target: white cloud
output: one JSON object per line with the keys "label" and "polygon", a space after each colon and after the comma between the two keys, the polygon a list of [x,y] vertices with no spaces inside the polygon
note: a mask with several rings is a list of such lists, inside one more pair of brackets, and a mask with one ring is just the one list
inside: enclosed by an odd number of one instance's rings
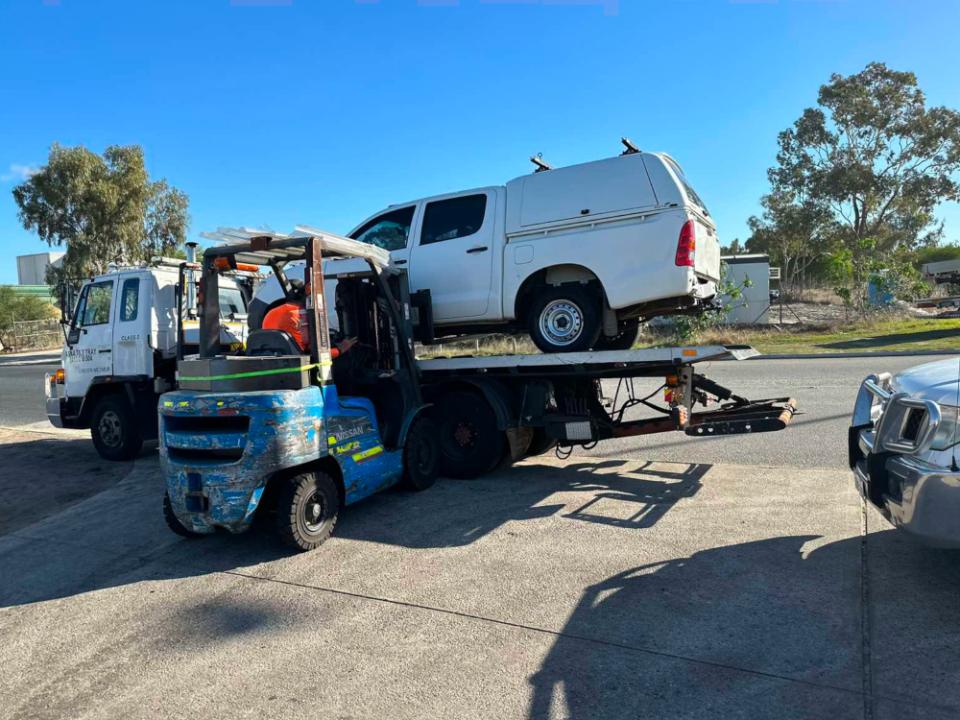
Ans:
{"label": "white cloud", "polygon": [[25,165],[14,163],[10,163],[8,172],[0,174],[0,181],[4,182],[15,181],[20,182],[39,172],[40,168],[32,165]]}

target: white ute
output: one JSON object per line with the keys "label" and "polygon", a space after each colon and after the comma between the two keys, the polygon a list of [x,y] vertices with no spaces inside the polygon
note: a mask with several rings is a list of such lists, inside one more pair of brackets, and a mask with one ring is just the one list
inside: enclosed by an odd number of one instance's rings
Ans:
{"label": "white ute", "polygon": [[[543,352],[571,352],[589,349],[627,349],[634,343],[640,320],[659,315],[699,312],[715,297],[720,273],[720,247],[715,224],[675,160],[666,154],[641,152],[625,139],[626,152],[619,156],[553,170],[537,158],[538,171],[498,186],[449,193],[391,206],[361,223],[348,236],[389,250],[393,264],[407,269],[411,292],[429,290],[437,336],[510,330],[527,332]],[[260,292],[265,302],[270,292]]]}
{"label": "white ute", "polygon": [[[56,427],[90,429],[93,442],[100,455],[109,460],[125,460],[136,456],[145,440],[157,438],[157,396],[174,387],[178,341],[177,285],[182,261],[177,259],[159,259],[151,265],[118,267],[83,284],[68,330],[59,371],[46,374],[45,391],[48,420]],[[247,300],[234,278],[223,277],[219,288],[223,344],[241,346],[246,336]],[[184,320],[184,344],[197,346],[199,333],[197,319]],[[183,304],[192,306],[190,299],[184,298]]]}

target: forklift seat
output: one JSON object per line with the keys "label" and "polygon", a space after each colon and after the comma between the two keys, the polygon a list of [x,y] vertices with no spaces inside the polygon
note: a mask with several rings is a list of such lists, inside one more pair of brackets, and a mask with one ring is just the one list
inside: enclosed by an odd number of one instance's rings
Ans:
{"label": "forklift seat", "polygon": [[303,355],[303,353],[291,335],[284,331],[259,329],[251,331],[247,339],[246,352],[247,356],[280,356]]}

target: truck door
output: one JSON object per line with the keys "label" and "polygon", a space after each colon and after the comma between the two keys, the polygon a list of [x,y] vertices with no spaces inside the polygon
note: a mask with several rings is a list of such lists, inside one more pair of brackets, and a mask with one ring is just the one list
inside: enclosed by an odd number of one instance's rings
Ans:
{"label": "truck door", "polygon": [[491,289],[493,282],[493,264],[497,246],[494,241],[494,232],[496,209],[496,195],[491,191],[481,191],[427,202],[422,215],[422,220],[410,263],[410,290],[430,289],[435,322],[480,319],[499,310],[499,303],[490,304]]}
{"label": "truck door", "polygon": [[72,342],[67,354],[65,371],[66,379],[65,391],[68,397],[81,397],[85,395],[92,379],[97,376],[113,374],[112,347],[113,336],[111,322],[114,291],[114,280],[100,280],[86,285],[81,292],[70,333]]}
{"label": "truck door", "polygon": [[143,375],[151,376],[153,372],[152,361],[152,349],[148,341],[150,332],[148,307],[150,302],[141,301],[141,294],[149,291],[149,283],[142,284],[140,276],[121,276],[118,280],[120,287],[113,324],[114,350],[114,374],[120,376]]}

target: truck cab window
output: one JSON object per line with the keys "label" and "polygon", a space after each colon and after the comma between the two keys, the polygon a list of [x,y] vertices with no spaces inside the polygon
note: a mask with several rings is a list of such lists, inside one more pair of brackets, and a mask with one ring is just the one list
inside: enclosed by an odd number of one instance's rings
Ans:
{"label": "truck cab window", "polygon": [[124,281],[121,293],[121,312],[120,321],[125,322],[136,320],[138,315],[139,283],[139,278],[132,278]]}
{"label": "truck cab window", "polygon": [[76,324],[80,327],[84,327],[109,323],[110,319],[110,307],[112,299],[113,281],[101,281],[87,286],[84,290],[79,301],[76,316]]}
{"label": "truck cab window", "polygon": [[467,236],[477,233],[483,224],[487,198],[485,193],[476,194],[431,202],[426,206],[420,243],[424,245]]}
{"label": "truck cab window", "polygon": [[370,221],[349,236],[353,239],[379,247],[388,251],[400,250],[406,247],[414,212],[415,205],[390,211],[378,216]]}

